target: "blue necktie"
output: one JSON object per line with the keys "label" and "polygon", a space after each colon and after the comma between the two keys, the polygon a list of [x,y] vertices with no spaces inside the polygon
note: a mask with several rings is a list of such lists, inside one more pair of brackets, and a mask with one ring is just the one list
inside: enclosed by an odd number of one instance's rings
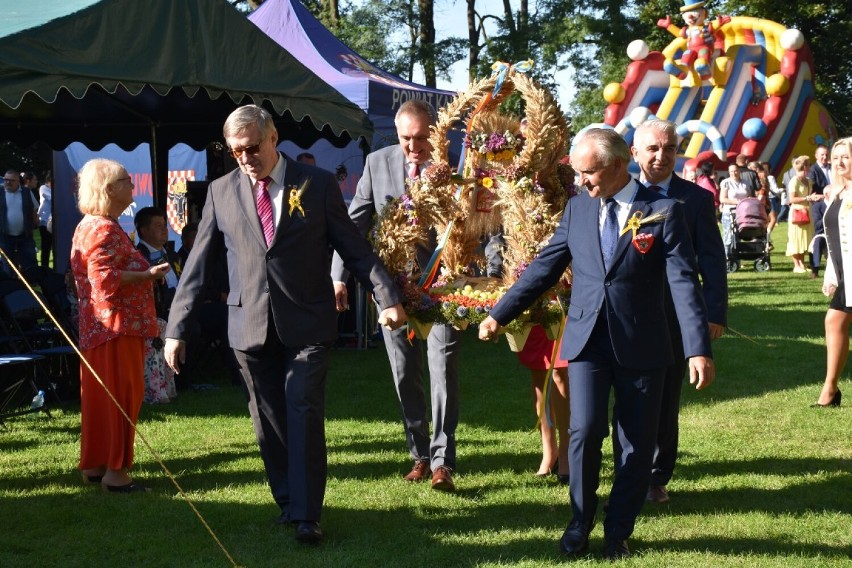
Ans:
{"label": "blue necktie", "polygon": [[606,200],[606,216],[601,235],[601,250],[605,267],[608,271],[613,256],[618,238],[618,234],[619,228],[617,215],[618,205],[614,198],[611,197]]}

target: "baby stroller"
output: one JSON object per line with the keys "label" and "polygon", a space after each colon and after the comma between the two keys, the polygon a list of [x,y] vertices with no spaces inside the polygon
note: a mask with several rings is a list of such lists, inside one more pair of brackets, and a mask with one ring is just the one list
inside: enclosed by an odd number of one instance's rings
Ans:
{"label": "baby stroller", "polygon": [[769,243],[769,235],[767,230],[768,218],[763,201],[756,198],[745,198],[738,203],[734,213],[732,226],[733,234],[733,242],[731,250],[727,251],[727,273],[736,272],[740,267],[740,260],[754,260],[754,270],[761,272],[767,271],[771,269]]}

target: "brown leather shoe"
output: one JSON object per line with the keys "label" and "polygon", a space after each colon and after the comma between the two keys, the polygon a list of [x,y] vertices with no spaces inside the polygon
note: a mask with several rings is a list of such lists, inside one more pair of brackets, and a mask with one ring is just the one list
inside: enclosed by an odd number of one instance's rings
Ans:
{"label": "brown leather shoe", "polygon": [[410,472],[402,478],[405,480],[411,482],[418,482],[427,479],[431,473],[430,464],[429,460],[417,460],[414,464]]}
{"label": "brown leather shoe", "polygon": [[455,488],[452,478],[452,470],[449,468],[444,466],[440,466],[433,472],[431,484],[432,489],[449,492],[453,492]]}
{"label": "brown leather shoe", "polygon": [[668,502],[670,499],[665,486],[661,485],[650,485],[646,495],[646,501],[660,504]]}

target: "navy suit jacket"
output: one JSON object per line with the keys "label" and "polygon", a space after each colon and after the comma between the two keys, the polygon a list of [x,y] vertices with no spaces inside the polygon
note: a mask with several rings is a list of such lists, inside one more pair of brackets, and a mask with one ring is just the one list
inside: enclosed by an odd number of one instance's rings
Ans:
{"label": "navy suit jacket", "polygon": [[601,253],[599,224],[600,200],[583,193],[569,200],[559,226],[548,244],[490,313],[502,326],[514,319],[532,302],[556,283],[567,266],[572,263],[574,280],[561,352],[562,357],[573,361],[586,346],[602,310],[606,310],[609,333],[617,363],[623,367],[642,369],[663,368],[674,362],[665,311],[666,280],[670,286],[683,336],[685,356],[712,356],[704,304],[699,287],[693,249],[680,203],[660,196],[640,185],[628,216],[640,211],[645,219],[656,213],[665,214],[660,221],[643,225],[638,232],[653,236],[652,247],[643,255],[632,244],[632,235],[629,231],[618,239],[610,270],[605,269]]}
{"label": "navy suit jacket", "polygon": [[811,179],[814,193],[823,194],[825,186],[829,185],[829,180],[822,168],[817,164],[813,164],[810,168],[808,176]]}
{"label": "navy suit jacket", "polygon": [[727,311],[728,295],[725,251],[716,217],[713,196],[700,186],[679,177],[673,173],[667,196],[682,203],[685,218],[697,259],[697,265],[701,280],[708,322],[727,326]]}

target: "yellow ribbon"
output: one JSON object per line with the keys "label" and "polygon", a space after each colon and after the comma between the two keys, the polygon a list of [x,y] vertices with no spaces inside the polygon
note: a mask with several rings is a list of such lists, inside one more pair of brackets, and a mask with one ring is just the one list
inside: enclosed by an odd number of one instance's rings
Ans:
{"label": "yellow ribbon", "polygon": [[305,180],[300,188],[291,187],[288,201],[289,207],[288,214],[292,217],[294,210],[298,210],[304,219],[305,215],[305,212],[301,204],[301,197],[309,185],[311,178],[304,179]]}
{"label": "yellow ribbon", "polygon": [[666,210],[653,214],[646,218],[643,218],[643,213],[637,210],[627,221],[624,229],[620,232],[619,237],[632,230],[632,238],[635,239],[638,229],[642,226],[660,221],[666,218],[668,211]]}
{"label": "yellow ribbon", "polygon": [[643,214],[641,211],[635,211],[633,215],[628,219],[624,228],[620,233],[619,236],[623,235],[629,231],[632,231],[632,238],[636,239],[635,238],[638,230],[641,227]]}

